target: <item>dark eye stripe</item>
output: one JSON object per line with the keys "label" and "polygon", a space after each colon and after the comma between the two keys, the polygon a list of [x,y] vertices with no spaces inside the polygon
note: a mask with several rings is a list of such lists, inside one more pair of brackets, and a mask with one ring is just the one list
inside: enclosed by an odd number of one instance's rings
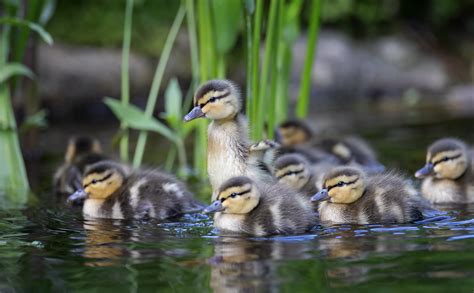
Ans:
{"label": "dark eye stripe", "polygon": [[[96,183],[98,182],[102,182],[108,179],[112,176],[112,173],[108,173],[110,174],[104,176],[104,177],[100,179],[96,179]],[[84,188],[85,188],[90,185],[92,184],[92,182],[90,183],[85,185]]]}
{"label": "dark eye stripe", "polygon": [[446,157],[441,159],[437,161],[432,163],[434,166],[440,163],[445,161],[457,159],[457,158],[461,157],[461,154],[458,154],[458,155],[451,157]]}
{"label": "dark eye stripe", "polygon": [[[244,191],[243,192],[237,193],[235,194],[238,196],[240,196],[250,192],[252,190],[250,189]],[[221,199],[221,202],[223,202],[231,196],[228,196],[228,197]]]}
{"label": "dark eye stripe", "polygon": [[218,100],[228,96],[229,94],[230,93],[226,93],[220,96],[214,97],[209,98],[207,102],[199,104],[199,105],[201,108],[201,109],[210,102],[211,98],[212,99]]}
{"label": "dark eye stripe", "polygon": [[[352,184],[356,182],[359,178],[356,178],[355,180],[348,182],[342,182],[344,183],[343,186]],[[336,183],[335,185],[333,185],[325,188],[328,190],[328,191],[335,187],[338,187]]]}
{"label": "dark eye stripe", "polygon": [[305,170],[303,169],[295,171],[290,171],[283,174],[277,177],[277,179],[281,179],[282,178],[293,174],[296,175],[301,173]]}

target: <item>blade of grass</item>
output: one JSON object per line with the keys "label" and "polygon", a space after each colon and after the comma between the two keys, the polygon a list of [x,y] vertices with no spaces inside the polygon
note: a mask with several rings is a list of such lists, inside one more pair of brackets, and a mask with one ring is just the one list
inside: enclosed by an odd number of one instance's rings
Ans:
{"label": "blade of grass", "polygon": [[252,110],[252,105],[254,97],[252,95],[252,69],[253,65],[252,61],[252,18],[251,18],[255,5],[254,0],[241,0],[244,2],[242,6],[244,11],[245,28],[244,33],[245,33],[246,47],[246,113],[250,121]]}
{"label": "blade of grass", "polygon": [[310,91],[312,67],[313,65],[318,33],[319,27],[319,22],[321,7],[321,0],[313,0],[311,4],[311,9],[308,41],[306,54],[304,67],[300,84],[300,90],[297,102],[296,113],[297,118],[306,118],[308,111]]}
{"label": "blade of grass", "polygon": [[[263,14],[263,0],[256,0],[256,9],[253,29],[252,57],[252,73],[251,71],[252,79],[252,108],[249,114],[250,125],[256,125],[257,114],[260,96],[259,95],[259,85],[258,81],[259,73],[259,56],[260,46],[261,30]],[[252,138],[256,140],[260,138],[255,131],[251,131]]]}
{"label": "blade of grass", "polygon": [[[123,39],[122,49],[121,72],[121,100],[123,105],[128,105],[130,101],[129,78],[129,61],[131,41],[132,20],[133,14],[133,0],[127,0],[126,4],[124,24]],[[120,156],[123,161],[128,161],[129,157],[129,133],[128,128],[126,123],[122,121],[121,124],[121,130],[123,134],[120,139]]]}
{"label": "blade of grass", "polygon": [[[171,28],[168,35],[157,67],[155,73],[150,91],[147,102],[145,113],[147,116],[151,117],[155,108],[159,90],[165,69],[170,56],[171,50],[184,18],[186,10],[182,4],[177,13]],[[133,161],[133,166],[136,167],[140,166],[143,156],[147,139],[147,131],[141,131],[139,135]]]}

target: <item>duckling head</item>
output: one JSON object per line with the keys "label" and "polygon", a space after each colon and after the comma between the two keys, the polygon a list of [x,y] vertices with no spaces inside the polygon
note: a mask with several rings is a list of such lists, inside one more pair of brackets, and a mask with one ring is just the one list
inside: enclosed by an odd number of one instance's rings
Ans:
{"label": "duckling head", "polygon": [[72,163],[78,156],[89,153],[100,154],[102,150],[100,142],[95,138],[84,136],[76,136],[78,137],[73,137],[69,139],[68,145],[65,156],[65,162]]}
{"label": "duckling head", "polygon": [[446,139],[441,139],[433,143],[428,149],[425,166],[415,173],[415,177],[420,178],[424,178],[430,176],[440,179],[457,179],[465,173],[469,165],[469,161],[467,151],[467,147],[464,142],[453,138],[444,138]]}
{"label": "duckling head", "polygon": [[122,166],[117,163],[109,161],[102,161],[88,166],[84,172],[82,184],[83,188],[77,191],[68,198],[68,202],[74,202],[84,198],[104,200],[114,193],[119,188],[124,184],[125,178],[125,172]]}
{"label": "duckling head", "polygon": [[217,199],[202,212],[206,213],[219,212],[233,214],[246,214],[253,210],[259,203],[261,195],[258,189],[250,178],[243,176],[234,177],[223,183],[218,192]]}
{"label": "duckling head", "polygon": [[310,178],[309,164],[306,159],[302,156],[298,154],[286,154],[281,156],[275,161],[274,166],[274,175],[278,180],[280,182],[286,185],[298,190],[306,184]]}
{"label": "duckling head", "polygon": [[275,132],[275,136],[277,141],[284,146],[293,146],[307,142],[312,138],[312,132],[309,126],[304,121],[300,120],[289,120],[284,122],[278,126]]}
{"label": "duckling head", "polygon": [[242,101],[240,93],[236,86],[231,81],[225,80],[210,80],[197,89],[194,99],[194,107],[183,119],[187,122],[202,117],[206,117],[213,120],[224,120],[231,119],[240,112],[242,105]]}
{"label": "duckling head", "polygon": [[349,204],[354,202],[362,196],[365,190],[365,176],[361,170],[351,167],[336,167],[324,176],[323,189],[311,198],[311,201],[322,201],[327,200],[332,203]]}

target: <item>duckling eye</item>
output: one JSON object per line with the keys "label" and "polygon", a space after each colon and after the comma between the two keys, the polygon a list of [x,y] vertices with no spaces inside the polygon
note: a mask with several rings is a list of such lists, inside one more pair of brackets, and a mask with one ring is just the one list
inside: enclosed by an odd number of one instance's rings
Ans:
{"label": "duckling eye", "polygon": [[449,157],[445,157],[440,161],[444,162],[448,161],[450,158]]}
{"label": "duckling eye", "polygon": [[237,195],[237,193],[233,193],[229,196],[232,198],[235,198]]}
{"label": "duckling eye", "polygon": [[91,182],[91,184],[96,184],[98,181],[95,179],[94,178]]}
{"label": "duckling eye", "polygon": [[341,181],[337,183],[336,186],[338,187],[342,187],[344,184],[345,183]]}
{"label": "duckling eye", "polygon": [[213,97],[211,98],[210,98],[208,102],[212,103],[216,101],[216,99],[217,98]]}

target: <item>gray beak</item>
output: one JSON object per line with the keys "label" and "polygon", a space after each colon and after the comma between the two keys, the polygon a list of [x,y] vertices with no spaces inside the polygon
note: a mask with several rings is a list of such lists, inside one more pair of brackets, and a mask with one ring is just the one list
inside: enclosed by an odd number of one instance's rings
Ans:
{"label": "gray beak", "polygon": [[329,199],[328,189],[323,189],[317,193],[312,197],[311,196],[311,200],[312,202],[316,202],[323,201]]}
{"label": "gray beak", "polygon": [[205,116],[205,113],[202,112],[201,107],[197,106],[193,108],[188,114],[184,116],[184,121],[187,122],[188,122],[195,119]]}
{"label": "gray beak", "polygon": [[83,188],[79,189],[68,197],[67,199],[67,203],[69,204],[73,204],[82,202],[87,197],[87,193],[82,189]]}
{"label": "gray beak", "polygon": [[221,201],[217,200],[203,210],[203,213],[209,213],[218,212],[224,210],[224,206],[223,208]]}
{"label": "gray beak", "polygon": [[421,179],[431,175],[434,173],[434,165],[431,163],[427,163],[425,166],[417,171],[416,170],[415,177]]}

